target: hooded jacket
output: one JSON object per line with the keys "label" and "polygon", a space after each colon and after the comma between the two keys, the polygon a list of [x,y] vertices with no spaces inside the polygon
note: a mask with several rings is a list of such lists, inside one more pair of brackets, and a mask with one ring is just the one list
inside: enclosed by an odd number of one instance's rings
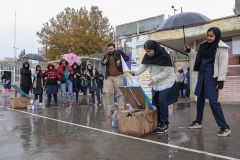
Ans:
{"label": "hooded jacket", "polygon": [[72,79],[73,74],[73,70],[69,63],[64,59],[62,59],[64,58],[60,59],[59,65],[57,69],[57,73],[59,78],[61,79],[61,83],[66,83],[66,80],[64,74],[64,70],[63,69],[64,65],[62,64],[62,60],[64,60],[66,62],[67,70],[70,74],[69,77],[69,79]]}
{"label": "hooded jacket", "polygon": [[[183,67],[180,67],[177,72],[176,75],[176,81],[179,83],[184,83],[185,77],[184,70],[183,72]],[[182,72],[178,71],[181,70],[182,70]]]}
{"label": "hooded jacket", "polygon": [[[61,78],[59,77],[58,77],[57,73],[57,69],[55,69],[53,64],[51,63],[49,63],[48,66],[48,70],[44,72],[44,77],[47,77],[46,81],[46,85],[55,85],[59,84],[57,83],[57,79]],[[49,69],[50,66],[53,66],[53,69]]]}
{"label": "hooded jacket", "polygon": [[[31,89],[32,83],[31,74],[31,70],[29,68],[29,64],[28,62],[24,62],[22,68],[20,70],[21,79],[20,82],[20,88],[23,89]],[[28,64],[28,67],[25,67],[25,64]]]}
{"label": "hooded jacket", "polygon": [[[121,54],[125,62],[129,61],[129,57],[120,49],[117,50],[115,50],[113,54],[114,54],[115,63],[117,63],[118,60],[122,61],[121,60]],[[109,58],[110,54],[109,52],[106,52],[102,60],[102,65],[106,65],[105,79],[106,77],[106,80],[108,75],[109,69],[108,71],[109,62],[106,64],[104,64],[104,60]],[[119,71],[123,71],[122,68],[122,64],[119,65],[121,66],[117,66],[117,68]]]}
{"label": "hooded jacket", "polygon": [[[73,72],[73,76],[75,77],[76,76],[76,80],[75,78],[73,78],[73,88],[75,88],[80,89],[81,87],[81,78],[80,80],[81,74],[80,69],[77,63],[75,61],[72,66]],[[74,69],[74,65],[78,66],[76,67],[78,68]],[[77,73],[80,75],[76,75]],[[76,81],[77,84],[75,84]]]}

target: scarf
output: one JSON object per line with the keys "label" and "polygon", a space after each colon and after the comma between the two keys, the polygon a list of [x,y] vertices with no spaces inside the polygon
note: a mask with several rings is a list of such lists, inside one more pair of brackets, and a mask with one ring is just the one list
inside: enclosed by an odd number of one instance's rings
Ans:
{"label": "scarf", "polygon": [[144,55],[142,62],[142,64],[153,64],[163,66],[172,66],[172,62],[170,57],[168,53],[166,52],[165,48],[160,46],[156,41],[150,40],[148,40],[152,42],[154,50],[154,56],[152,57],[148,56],[147,53]]}
{"label": "scarf", "polygon": [[202,54],[203,57],[207,58],[214,57],[216,52],[217,47],[218,49],[218,44],[221,39],[221,33],[220,29],[216,27],[213,27],[208,30],[209,33],[209,30],[213,29],[215,33],[215,41],[211,43],[208,43],[207,41],[203,43],[203,48],[205,49],[203,49],[201,54]]}

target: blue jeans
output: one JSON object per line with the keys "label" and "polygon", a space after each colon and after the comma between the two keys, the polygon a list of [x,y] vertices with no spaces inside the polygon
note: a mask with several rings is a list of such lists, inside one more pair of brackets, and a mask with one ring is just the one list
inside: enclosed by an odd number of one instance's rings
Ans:
{"label": "blue jeans", "polygon": [[72,82],[69,78],[67,81],[66,79],[66,83],[63,83],[61,84],[62,94],[63,103],[66,103],[66,94],[65,96],[66,91],[66,87],[68,87],[68,91],[70,95],[70,100],[72,105],[74,102],[73,93]]}

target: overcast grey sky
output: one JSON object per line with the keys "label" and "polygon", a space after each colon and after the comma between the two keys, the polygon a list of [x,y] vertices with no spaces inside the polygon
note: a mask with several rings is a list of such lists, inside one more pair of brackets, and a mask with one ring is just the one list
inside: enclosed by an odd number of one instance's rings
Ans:
{"label": "overcast grey sky", "polygon": [[0,59],[7,57],[14,57],[13,42],[14,44],[14,15],[16,9],[17,15],[17,31],[16,46],[18,48],[17,54],[19,54],[21,50],[26,49],[26,53],[37,53],[41,45],[37,42],[38,38],[35,33],[41,30],[43,23],[48,22],[50,18],[55,17],[58,13],[62,11],[67,7],[78,9],[85,6],[88,10],[93,5],[99,6],[99,9],[103,11],[103,15],[108,17],[110,21],[110,24],[114,26],[130,22],[155,16],[163,14],[168,15],[173,15],[173,10],[170,5],[174,5],[178,13],[180,12],[180,8],[183,7],[183,12],[198,12],[203,14],[212,19],[233,15],[233,11],[235,0],[0,0]]}

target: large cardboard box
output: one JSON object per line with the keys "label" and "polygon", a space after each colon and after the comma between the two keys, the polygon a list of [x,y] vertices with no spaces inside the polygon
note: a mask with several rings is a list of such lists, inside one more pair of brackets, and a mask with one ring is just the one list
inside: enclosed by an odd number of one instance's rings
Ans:
{"label": "large cardboard box", "polygon": [[[156,131],[158,122],[157,115],[157,110],[153,110],[153,109],[148,98],[140,86],[134,87],[120,87],[121,90],[125,96],[125,100],[124,104],[123,111],[119,111],[119,133],[132,136],[139,137],[143,137],[155,131]],[[126,110],[126,102],[127,100],[134,109]]]}

